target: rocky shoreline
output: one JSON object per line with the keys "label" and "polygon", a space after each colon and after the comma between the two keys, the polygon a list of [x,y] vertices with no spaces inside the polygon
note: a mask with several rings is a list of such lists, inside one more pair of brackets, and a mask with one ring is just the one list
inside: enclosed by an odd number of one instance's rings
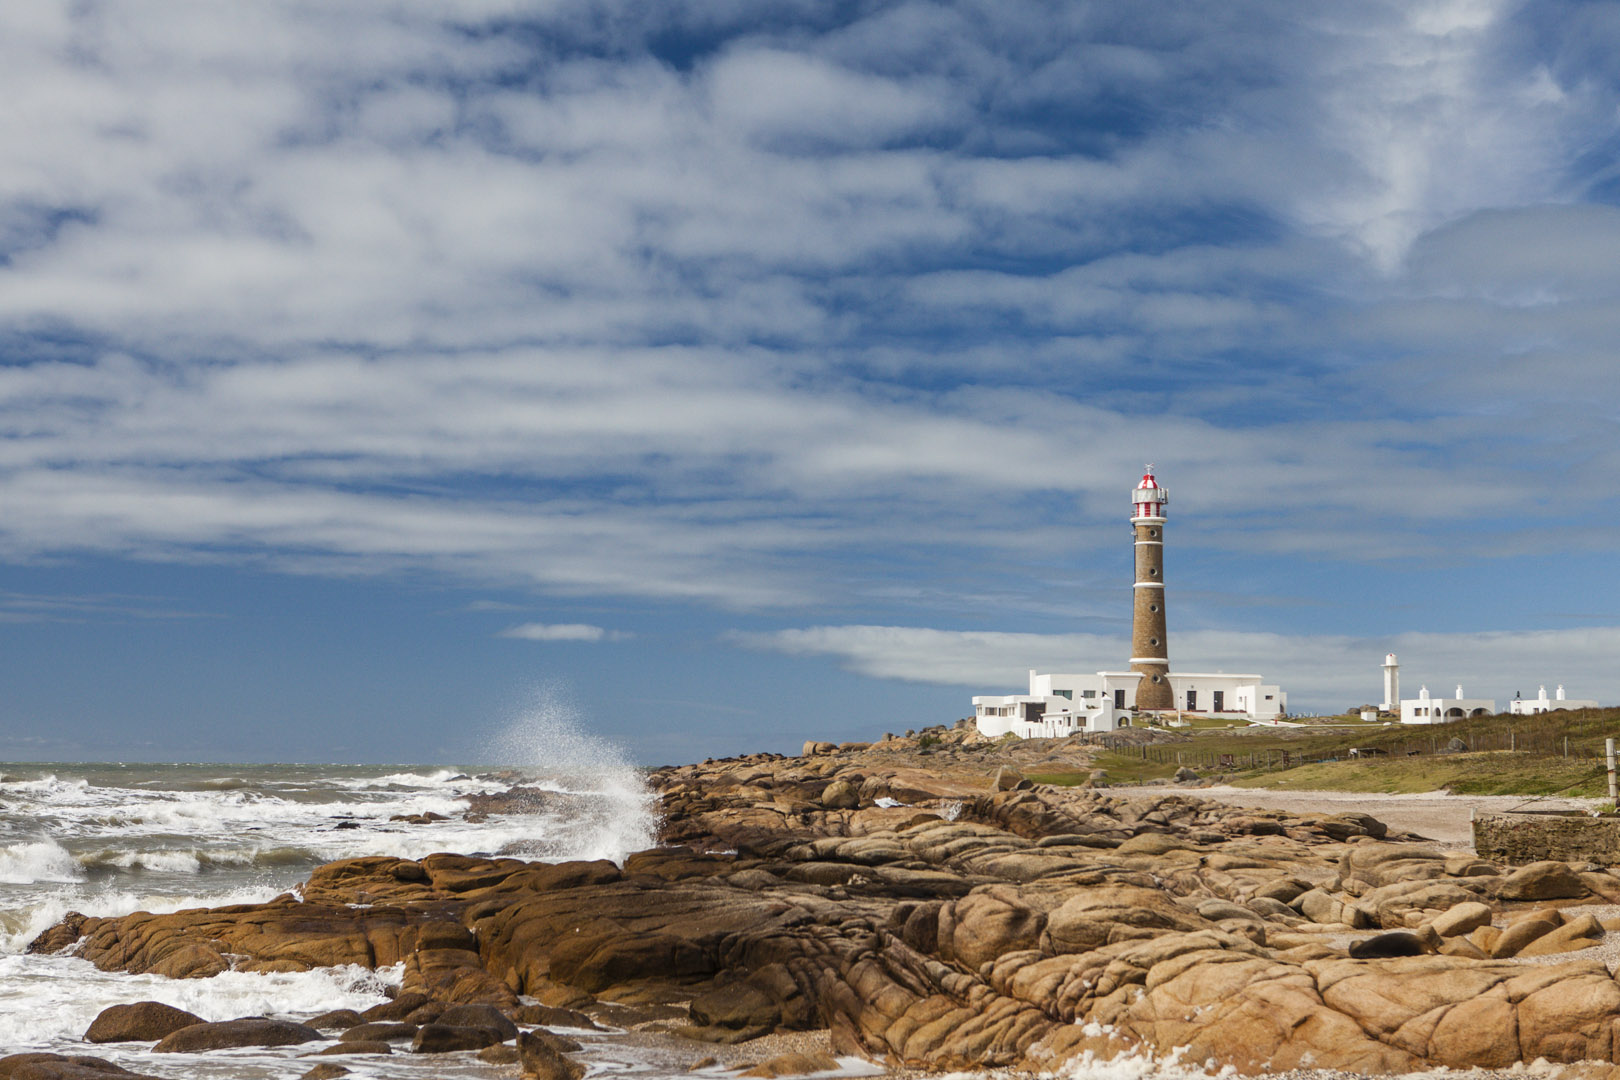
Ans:
{"label": "rocky shoreline", "polygon": [[[344,860],[318,868],[300,892],[263,904],[102,919],[69,916],[35,940],[33,951],[72,951],[103,969],[195,979],[228,970],[299,971],[327,965],[405,966],[399,998],[369,1015],[183,1024],[159,1037],[195,1052],[253,1036],[325,1043],[319,1061],[390,1051],[473,1053],[536,1076],[576,1078],[579,1066],[554,1028],[601,1022],[688,1038],[696,1052],[790,1032],[823,1032],[829,1051],[906,1069],[1014,1068],[1045,1073],[1084,1055],[1153,1054],[1252,1074],[1310,1068],[1383,1075],[1442,1067],[1500,1069],[1540,1059],[1606,1078],[1620,1055],[1620,985],[1597,950],[1612,927],[1582,907],[1620,903],[1620,877],[1599,866],[1547,863],[1503,868],[1389,829],[1365,812],[1316,815],[1223,806],[1186,786],[1122,799],[1104,786],[1033,786],[1013,765],[1086,758],[1079,744],[1027,743],[1009,750],[950,733],[874,744],[807,744],[803,757],[762,754],[654,770],[647,779],[662,804],[661,846],[612,862],[539,863],[453,854]],[[0,1059],[0,1079],[118,1075],[85,1059],[27,1055]],[[826,1054],[799,1054],[753,1075],[779,1075],[831,1067]],[[502,806],[483,803],[468,814],[500,814]]]}

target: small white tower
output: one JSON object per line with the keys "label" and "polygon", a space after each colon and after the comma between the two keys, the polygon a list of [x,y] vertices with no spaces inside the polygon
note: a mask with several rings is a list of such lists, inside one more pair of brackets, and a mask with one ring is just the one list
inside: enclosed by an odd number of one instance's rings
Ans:
{"label": "small white tower", "polygon": [[1384,680],[1384,699],[1380,707],[1384,711],[1399,713],[1400,708],[1399,685],[1399,667],[1395,653],[1388,653],[1383,664]]}
{"label": "small white tower", "polygon": [[1464,696],[1464,691],[1462,685],[1459,683],[1456,687],[1456,692],[1455,697],[1460,701]]}
{"label": "small white tower", "polygon": [[1560,683],[1556,689],[1556,700],[1562,701],[1567,700],[1564,686]]}

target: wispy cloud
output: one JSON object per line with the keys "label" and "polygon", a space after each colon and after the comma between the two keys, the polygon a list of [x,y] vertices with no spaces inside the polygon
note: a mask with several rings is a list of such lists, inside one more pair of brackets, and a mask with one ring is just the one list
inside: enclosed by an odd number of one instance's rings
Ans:
{"label": "wispy cloud", "polygon": [[498,637],[544,642],[575,642],[594,643],[623,641],[634,635],[589,624],[563,624],[523,623],[499,632]]}
{"label": "wispy cloud", "polygon": [[77,595],[67,594],[34,594],[0,591],[0,622],[77,622],[115,620],[174,620],[218,617],[212,613],[175,606],[172,600],[157,597],[116,594]]}
{"label": "wispy cloud", "polygon": [[[1582,629],[1456,633],[1400,633],[1385,638],[1216,631],[1195,631],[1173,635],[1173,670],[1261,674],[1289,692],[1291,708],[1337,711],[1377,699],[1382,691],[1381,663],[1386,652],[1396,651],[1402,665],[1403,694],[1413,697],[1424,683],[1436,694],[1449,694],[1459,682],[1473,696],[1495,697],[1503,710],[1517,691],[1533,697],[1539,685],[1567,684],[1570,696],[1620,703],[1620,679],[1609,660],[1620,647],[1620,626]],[[1124,636],[959,631],[912,627],[849,625],[728,634],[726,639],[743,647],[800,656],[827,656],[849,670],[879,678],[976,688],[979,693],[1005,693],[1026,686],[1029,669],[1078,673],[1126,669],[1129,641]]]}
{"label": "wispy cloud", "polygon": [[[10,149],[0,179],[0,555],[19,562],[71,552],[340,575],[422,570],[458,580],[745,608],[853,604],[964,568],[1038,565],[1106,550],[1121,483],[1147,453],[1170,465],[1205,550],[1354,561],[1560,552],[1568,537],[1542,526],[1553,477],[1589,492],[1590,545],[1620,527],[1611,418],[1620,299],[1612,166],[1591,150],[1616,137],[1618,29],[1588,11],[1493,0],[1355,3],[1328,13],[1266,2],[1156,7],[877,3],[833,10],[798,4],[601,3],[234,7],[83,5],[60,0],[0,11],[0,135]],[[1559,419],[1552,431],[1519,422],[1524,401]]]}

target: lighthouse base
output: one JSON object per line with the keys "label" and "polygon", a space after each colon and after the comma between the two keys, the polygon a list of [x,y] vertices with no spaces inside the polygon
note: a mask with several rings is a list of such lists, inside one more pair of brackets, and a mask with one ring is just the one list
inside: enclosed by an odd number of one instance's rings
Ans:
{"label": "lighthouse base", "polygon": [[1135,663],[1130,666],[1132,671],[1141,672],[1143,676],[1136,688],[1135,707],[1138,711],[1170,711],[1176,707],[1167,663],[1159,664]]}

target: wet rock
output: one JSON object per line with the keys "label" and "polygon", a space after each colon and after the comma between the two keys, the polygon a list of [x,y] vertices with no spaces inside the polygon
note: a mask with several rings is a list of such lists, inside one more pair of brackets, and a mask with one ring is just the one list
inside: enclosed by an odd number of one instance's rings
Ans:
{"label": "wet rock", "polygon": [[581,1080],[585,1072],[584,1066],[560,1053],[545,1041],[531,1033],[523,1033],[518,1037],[517,1047],[523,1075],[541,1080]]}
{"label": "wet rock", "polygon": [[418,1024],[402,1021],[370,1021],[344,1030],[339,1040],[345,1042],[366,1041],[400,1041],[412,1039],[418,1030]]}
{"label": "wet rock", "polygon": [[300,1080],[334,1080],[339,1077],[349,1075],[351,1071],[348,1067],[334,1063],[322,1063],[314,1066],[301,1075]]}
{"label": "wet rock", "polygon": [[525,1005],[515,1009],[511,1016],[516,1022],[527,1025],[539,1025],[547,1027],[564,1027],[591,1030],[600,1030],[600,1026],[586,1014],[574,1009],[543,1005]]}
{"label": "wet rock", "polygon": [[244,1018],[228,1021],[190,1025],[173,1032],[158,1042],[152,1049],[157,1053],[191,1053],[239,1047],[273,1047],[295,1045],[320,1040],[323,1036],[314,1029],[302,1024],[263,1018]]}
{"label": "wet rock", "polygon": [[373,1040],[359,1040],[357,1041],[343,1041],[315,1052],[312,1056],[369,1055],[378,1054],[385,1055],[392,1054],[393,1050],[388,1042]]}
{"label": "wet rock", "polygon": [[502,1032],[490,1027],[454,1025],[436,1022],[423,1025],[415,1034],[411,1047],[412,1053],[425,1054],[480,1050],[505,1041]]}
{"label": "wet rock", "polygon": [[440,1013],[436,1020],[439,1024],[455,1026],[486,1027],[501,1035],[501,1042],[516,1038],[518,1031],[516,1024],[498,1008],[487,1004],[464,1004],[451,1006]]}
{"label": "wet rock", "polygon": [[501,1065],[516,1064],[520,1063],[520,1055],[515,1045],[504,1043],[498,1043],[479,1050],[476,1055],[478,1059],[489,1064]]}
{"label": "wet rock", "polygon": [[97,1016],[83,1036],[85,1042],[104,1043],[139,1041],[157,1041],[177,1030],[205,1022],[202,1017],[154,1000],[129,1004],[110,1006]]}
{"label": "wet rock", "polygon": [[392,1000],[370,1007],[359,1014],[365,1022],[384,1021],[402,1021],[416,1010],[431,1002],[426,995],[418,993],[403,993]]}
{"label": "wet rock", "polygon": [[113,1063],[95,1057],[44,1053],[26,1053],[0,1057],[0,1080],[155,1080],[143,1074],[137,1074]]}
{"label": "wet rock", "polygon": [[789,1053],[772,1058],[739,1073],[743,1077],[771,1078],[804,1075],[812,1073],[836,1071],[839,1063],[830,1056],[825,1054]]}
{"label": "wet rock", "polygon": [[359,1025],[364,1022],[359,1013],[351,1009],[339,1009],[322,1013],[305,1021],[306,1025],[321,1031],[345,1030]]}

